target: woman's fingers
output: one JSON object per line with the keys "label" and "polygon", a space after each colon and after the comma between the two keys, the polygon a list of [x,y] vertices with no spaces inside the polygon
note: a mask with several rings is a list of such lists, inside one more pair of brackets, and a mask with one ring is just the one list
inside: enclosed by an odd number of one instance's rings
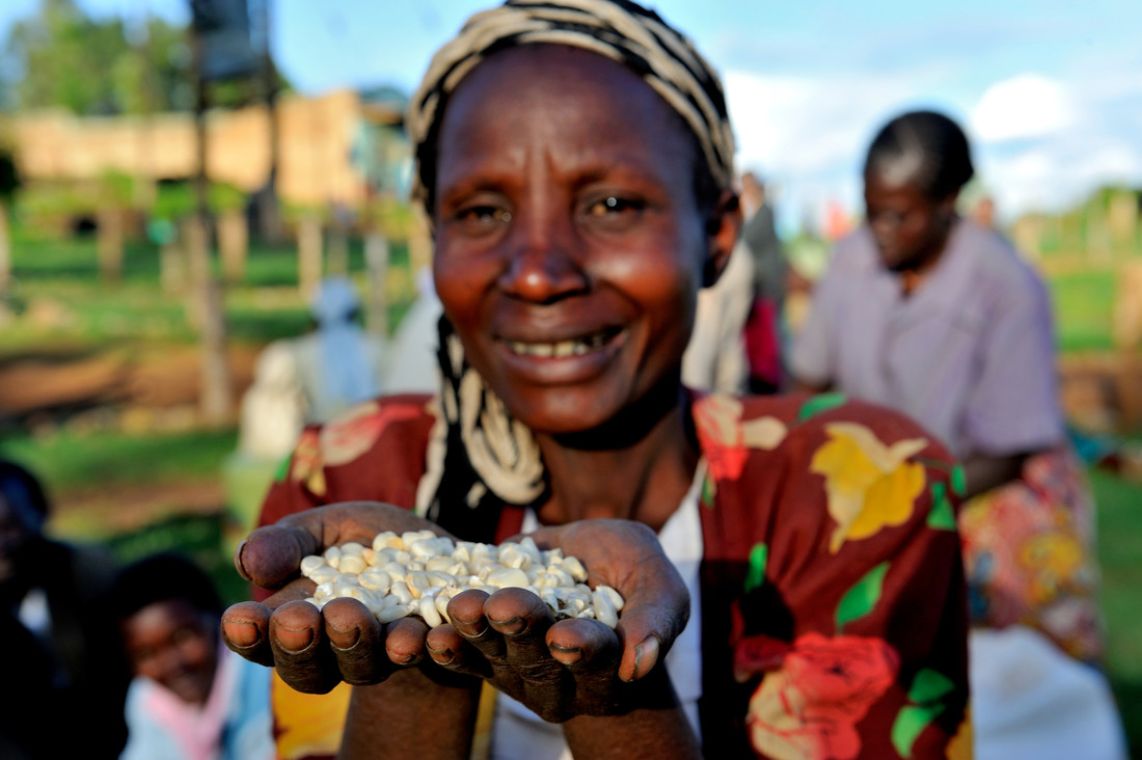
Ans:
{"label": "woman's fingers", "polygon": [[545,638],[545,644],[554,659],[576,672],[590,668],[608,671],[608,678],[613,671],[621,650],[620,642],[615,632],[599,622],[585,619],[567,619],[555,623],[548,631]]}
{"label": "woman's fingers", "polygon": [[392,671],[391,664],[384,655],[384,637],[382,627],[375,617],[365,606],[355,599],[340,598],[329,601],[322,609],[326,635],[343,680],[351,684],[374,684],[383,681]]}
{"label": "woman's fingers", "polygon": [[269,642],[268,632],[271,610],[266,605],[255,602],[243,602],[231,606],[223,613],[220,628],[224,643],[233,651],[247,659],[262,665],[269,666],[274,665],[273,654]]}
{"label": "woman's fingers", "polygon": [[622,680],[630,682],[645,677],[666,654],[673,642],[686,626],[690,611],[689,593],[673,565],[667,562],[657,573],[643,575],[631,588],[619,589],[625,600],[616,631],[622,643],[622,655],[618,673]]}
{"label": "woman's fingers", "polygon": [[275,668],[284,681],[296,690],[308,693],[327,693],[341,680],[337,661],[330,648],[321,614],[313,605],[302,601],[292,601],[278,608],[271,617],[269,627],[269,638],[274,657]]}
{"label": "woman's fingers", "polygon": [[278,588],[298,575],[300,562],[305,556],[322,553],[328,547],[348,542],[358,542],[369,545],[376,534],[388,530],[398,533],[413,530],[429,529],[443,536],[447,533],[408,510],[376,502],[346,502],[312,509],[284,518],[274,525],[256,529],[237,550],[234,564],[242,577],[264,588]]}
{"label": "woman's fingers", "polygon": [[408,666],[415,665],[422,661],[426,655],[425,640],[429,630],[427,624],[419,618],[411,617],[406,617],[389,624],[386,631],[385,648],[389,660],[394,664],[400,666]]}
{"label": "woman's fingers", "polygon": [[536,594],[521,588],[506,588],[495,593],[484,603],[484,614],[490,626],[504,637],[504,658],[509,665],[518,669],[541,668],[549,664],[550,655],[544,637],[553,622],[552,612]]}

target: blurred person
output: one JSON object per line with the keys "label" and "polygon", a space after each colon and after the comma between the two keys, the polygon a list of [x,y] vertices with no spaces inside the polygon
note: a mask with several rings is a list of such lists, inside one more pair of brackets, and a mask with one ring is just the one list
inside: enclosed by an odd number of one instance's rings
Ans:
{"label": "blurred person", "polygon": [[28,470],[13,462],[0,460],[0,640],[7,654],[2,679],[6,695],[0,715],[0,758],[58,758],[77,754],[97,758],[114,758],[122,748],[127,734],[122,711],[130,671],[118,653],[116,624],[103,602],[117,566],[110,556],[98,548],[69,544],[49,538],[45,533],[50,506],[42,485]]}
{"label": "blurred person", "polygon": [[191,560],[173,552],[147,556],[125,567],[115,580],[108,597],[108,605],[121,631],[121,644],[134,673],[127,696],[125,711],[129,736],[121,760],[255,760],[275,757],[269,699],[270,669],[247,661],[223,647],[218,630],[223,605],[211,578]]}
{"label": "blurred person", "polygon": [[[719,78],[689,42],[656,14],[628,0],[513,1],[477,15],[434,57],[407,121],[418,159],[419,196],[433,222],[435,288],[444,309],[438,394],[378,398],[323,426],[310,426],[264,502],[262,523],[236,555],[242,574],[275,595],[229,608],[222,623],[229,644],[303,692],[321,694],[353,682],[343,744],[335,723],[327,745],[352,757],[469,756],[483,683],[499,690],[491,731],[493,756],[510,758],[745,757],[944,757],[965,744],[967,687],[966,602],[945,450],[902,416],[884,408],[803,396],[761,397],[689,392],[680,382],[699,289],[716,281],[738,239],[740,216],[733,186],[733,139]],[[301,557],[333,544],[416,528],[473,541],[498,542],[523,531],[584,561],[592,583],[613,583],[626,600],[615,630],[587,619],[555,620],[539,597],[523,589],[466,590],[447,603],[448,623],[429,630],[418,616],[383,626],[355,599],[334,599],[320,609],[297,597],[313,587],[295,577]],[[279,748],[285,758],[312,752],[315,724],[328,725],[311,704],[295,712],[275,691]]]}
{"label": "blurred person", "polygon": [[739,395],[749,389],[750,365],[747,350],[746,325],[754,305],[753,261],[749,249],[740,239],[733,249],[723,271],[715,283],[699,291],[692,333],[682,359],[682,382],[691,389]]}
{"label": "blurred person", "polygon": [[974,625],[971,641],[973,719],[978,758],[1117,758],[1123,755],[1122,735],[1106,680],[1097,665],[1103,650],[1095,598],[1097,573],[1093,555],[1093,505],[1080,468],[1068,449],[1058,395],[1050,303],[1043,282],[1002,237],[955,212],[958,193],[974,173],[967,139],[957,124],[942,114],[921,110],[897,116],[876,134],[863,167],[867,222],[837,244],[827,272],[815,289],[811,312],[794,344],[791,370],[805,387],[832,390],[902,410],[941,438],[963,464],[956,483],[968,500],[959,516]]}
{"label": "blurred person", "polygon": [[742,240],[752,257],[753,269],[753,303],[745,328],[746,349],[749,363],[749,387],[752,392],[761,394],[774,393],[783,385],[783,315],[789,270],[782,242],[777,234],[775,215],[767,197],[765,185],[755,173],[749,172],[741,177],[741,204],[744,218]]}
{"label": "blurred person", "polygon": [[366,332],[360,325],[361,303],[355,287],[346,277],[328,277],[320,283],[311,300],[311,313],[315,328],[311,333],[287,342],[293,354],[301,390],[305,403],[306,422],[324,422],[360,402],[375,397],[381,390],[381,380],[386,370],[386,346],[383,340]]}
{"label": "blurred person", "polygon": [[238,453],[252,461],[277,463],[291,451],[306,421],[307,402],[302,387],[294,352],[287,341],[274,341],[263,350],[256,361],[253,381],[241,400]]}
{"label": "blurred person", "polygon": [[437,326],[443,310],[433,284],[431,269],[422,267],[415,275],[418,297],[399,324],[390,343],[388,366],[383,385],[386,393],[433,392],[439,384],[436,356],[437,336]]}

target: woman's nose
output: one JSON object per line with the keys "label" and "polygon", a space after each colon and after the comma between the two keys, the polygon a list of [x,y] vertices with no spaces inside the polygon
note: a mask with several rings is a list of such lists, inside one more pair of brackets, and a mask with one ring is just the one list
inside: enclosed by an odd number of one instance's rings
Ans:
{"label": "woman's nose", "polygon": [[548,220],[533,220],[530,225],[524,219],[517,229],[517,240],[509,249],[509,258],[499,279],[499,286],[506,293],[522,300],[542,304],[550,303],[572,295],[583,293],[589,288],[589,279],[576,255],[576,240],[570,221]]}

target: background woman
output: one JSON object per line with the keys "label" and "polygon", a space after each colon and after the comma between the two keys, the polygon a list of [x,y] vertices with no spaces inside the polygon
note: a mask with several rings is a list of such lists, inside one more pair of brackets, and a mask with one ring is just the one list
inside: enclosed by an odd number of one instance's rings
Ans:
{"label": "background woman", "polygon": [[1092,667],[1102,652],[1095,601],[1096,573],[1092,556],[1093,506],[1077,465],[1067,451],[1057,391],[1053,328],[1048,296],[1041,280],[1000,235],[956,214],[958,193],[974,174],[968,142],[959,126],[942,114],[920,110],[895,117],[877,133],[868,151],[864,173],[867,223],[838,244],[826,274],[815,290],[812,310],[793,348],[792,369],[802,383],[818,390],[829,388],[904,411],[932,432],[963,462],[968,497],[960,521],[975,626],[971,641],[974,722],[979,757],[1120,757],[1123,753],[1116,715],[1104,678]]}

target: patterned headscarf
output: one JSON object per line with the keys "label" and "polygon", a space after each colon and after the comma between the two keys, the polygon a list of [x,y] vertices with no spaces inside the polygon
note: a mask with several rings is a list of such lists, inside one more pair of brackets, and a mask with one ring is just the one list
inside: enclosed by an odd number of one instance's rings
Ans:
{"label": "patterned headscarf", "polygon": [[[732,187],[734,144],[721,82],[710,66],[685,37],[650,10],[628,0],[508,0],[502,6],[471,16],[457,36],[438,51],[411,102],[406,126],[415,148],[416,162],[414,196],[427,208],[435,175],[438,134],[448,98],[481,61],[498,51],[529,44],[563,45],[591,51],[622,64],[643,79],[681,117],[694,136],[711,178],[721,190]],[[442,379],[435,426],[428,451],[428,468],[418,488],[417,511],[456,533],[490,541],[494,523],[485,512],[503,503],[522,505],[537,502],[546,491],[545,470],[531,430],[515,420],[467,362],[458,338],[445,317],[441,319],[438,356]]]}
{"label": "patterned headscarf", "polygon": [[720,80],[710,66],[681,33],[668,25],[654,12],[627,0],[508,0],[502,6],[475,14],[466,23],[458,35],[437,52],[411,102],[406,128],[416,148],[417,164],[415,194],[423,202],[429,189],[437,133],[446,100],[470,72],[487,56],[504,49],[532,44],[558,44],[592,51],[628,67],[654,89],[681,117],[696,138],[711,175],[720,189],[732,186],[734,141]]}

